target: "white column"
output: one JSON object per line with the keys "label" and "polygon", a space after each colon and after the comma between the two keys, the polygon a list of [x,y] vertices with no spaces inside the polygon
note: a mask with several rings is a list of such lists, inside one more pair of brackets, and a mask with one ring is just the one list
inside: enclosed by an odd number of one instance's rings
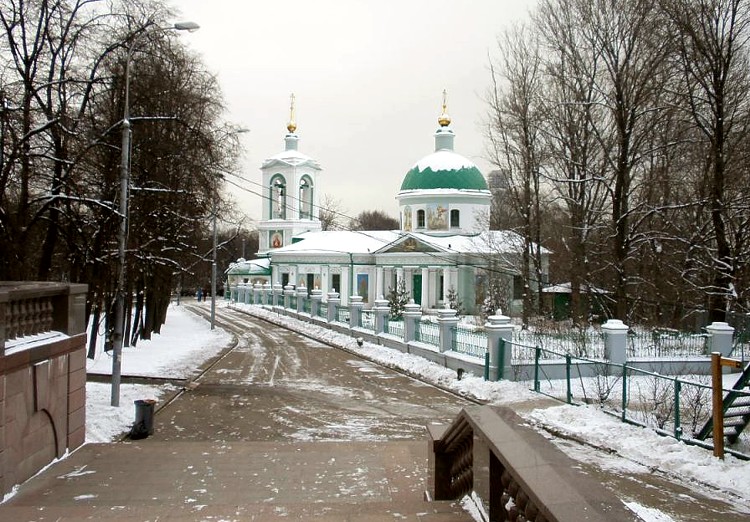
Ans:
{"label": "white column", "polygon": [[376,266],[376,294],[374,297],[373,301],[385,295],[384,288],[384,269],[380,266]]}
{"label": "white column", "polygon": [[402,280],[404,280],[404,270],[402,267],[398,267],[397,269],[396,267],[396,286]]}
{"label": "white column", "polygon": [[405,285],[406,290],[409,295],[413,296],[413,285],[412,268],[403,268],[403,277]]}
{"label": "white column", "polygon": [[442,269],[443,275],[443,301],[446,302],[448,301],[448,293],[451,286],[451,272],[450,268],[446,267]]}
{"label": "white column", "polygon": [[349,297],[351,293],[349,282],[350,275],[349,274],[350,270],[348,266],[342,266],[341,270],[340,279],[341,289],[336,289],[340,294],[341,299],[344,306],[348,306],[349,301]]}
{"label": "white column", "polygon": [[429,281],[429,268],[425,267],[421,269],[421,285],[422,305],[422,309],[426,310],[430,308],[430,297],[429,292],[430,288]]}

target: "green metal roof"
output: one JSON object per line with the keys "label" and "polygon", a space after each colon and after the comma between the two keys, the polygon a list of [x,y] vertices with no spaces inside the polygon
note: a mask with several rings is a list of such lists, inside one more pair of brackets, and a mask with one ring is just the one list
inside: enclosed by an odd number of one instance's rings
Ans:
{"label": "green metal roof", "polygon": [[468,190],[488,190],[488,186],[484,177],[477,167],[468,160],[452,152],[446,151],[439,152],[426,157],[408,171],[402,183],[401,190],[449,189]]}

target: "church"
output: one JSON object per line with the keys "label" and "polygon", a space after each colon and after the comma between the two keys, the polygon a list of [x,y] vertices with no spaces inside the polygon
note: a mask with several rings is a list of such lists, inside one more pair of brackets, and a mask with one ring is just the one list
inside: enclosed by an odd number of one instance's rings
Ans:
{"label": "church", "polygon": [[[444,94],[442,110],[434,136],[435,150],[415,163],[405,176],[395,197],[399,205],[399,230],[369,231],[323,231],[318,217],[321,165],[300,151],[292,99],[284,150],[266,159],[262,165],[262,216],[258,223],[260,249],[255,260],[239,260],[226,271],[228,295],[236,300],[238,285],[256,283],[321,289],[325,300],[328,292],[338,292],[344,306],[352,295],[360,296],[368,309],[375,301],[400,286],[427,313],[446,306],[449,300],[460,305],[466,314],[478,314],[492,281],[506,292],[511,314],[520,311],[522,287],[519,268],[524,244],[521,236],[511,231],[491,231],[488,227],[492,196],[484,177],[475,164],[454,151],[454,133],[451,128]],[[549,253],[543,250],[546,274]]]}

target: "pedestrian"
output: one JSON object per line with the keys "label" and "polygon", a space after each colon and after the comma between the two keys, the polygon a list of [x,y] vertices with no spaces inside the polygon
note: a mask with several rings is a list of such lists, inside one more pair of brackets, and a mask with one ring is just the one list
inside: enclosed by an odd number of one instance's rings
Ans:
{"label": "pedestrian", "polygon": [[197,301],[200,302],[201,302],[203,295],[203,293],[202,288],[199,288],[196,293]]}

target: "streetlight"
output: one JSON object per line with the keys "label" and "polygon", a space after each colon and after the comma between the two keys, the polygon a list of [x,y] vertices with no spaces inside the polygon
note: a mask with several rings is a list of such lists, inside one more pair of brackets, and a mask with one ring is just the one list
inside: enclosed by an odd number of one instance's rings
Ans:
{"label": "streetlight", "polygon": [[124,336],[125,312],[125,284],[127,228],[129,202],[130,160],[130,139],[131,135],[130,124],[129,98],[130,78],[130,65],[133,52],[143,36],[152,31],[182,30],[193,31],[198,29],[199,25],[193,22],[179,22],[170,27],[163,27],[155,25],[146,26],[142,32],[134,38],[127,51],[125,66],[125,88],[124,109],[122,123],[122,141],[120,175],[120,200],[119,204],[120,224],[118,235],[118,274],[113,341],[112,380],[111,405],[117,407],[119,403],[121,372],[121,359]]}
{"label": "streetlight", "polygon": [[[214,331],[215,325],[216,293],[217,271],[217,199],[218,199],[216,194],[214,194],[213,206],[212,227],[213,244],[212,251],[211,282],[211,297],[210,320],[210,329]],[[249,129],[243,128],[236,128],[227,135],[234,135],[249,132]]]}

